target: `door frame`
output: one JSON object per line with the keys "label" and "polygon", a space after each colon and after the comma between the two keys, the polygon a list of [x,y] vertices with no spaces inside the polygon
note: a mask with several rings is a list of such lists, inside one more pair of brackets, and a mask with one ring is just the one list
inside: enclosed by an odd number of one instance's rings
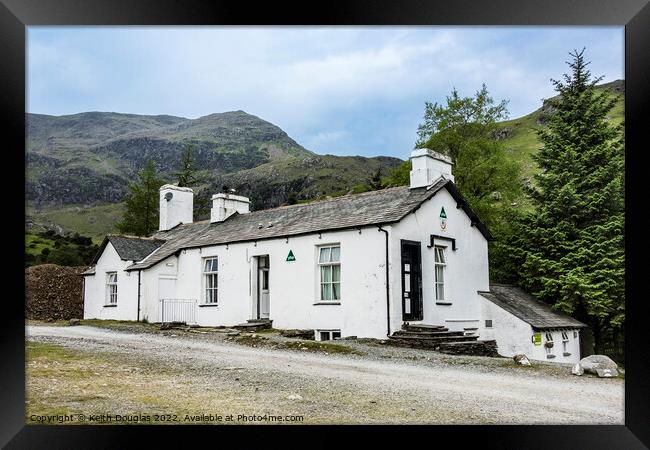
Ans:
{"label": "door frame", "polygon": [[[263,277],[260,277],[261,272],[267,272],[267,283],[271,284],[270,283],[270,255],[266,254],[261,255],[256,255],[256,283],[257,287],[256,291],[256,311],[255,318],[259,320],[262,319],[261,314],[262,281]],[[267,266],[265,267],[260,266],[260,259],[264,257],[267,259]],[[269,317],[270,315],[270,289],[267,288],[269,299]]]}
{"label": "door frame", "polygon": [[[400,239],[400,262],[401,284],[401,290],[400,294],[402,310],[402,321],[422,321],[424,316],[423,305],[422,278],[422,253],[421,248],[423,244],[419,241]],[[417,249],[418,260],[417,269],[414,273],[413,269],[409,271],[411,285],[410,288],[411,295],[409,299],[411,304],[411,311],[408,318],[405,312],[405,299],[404,294],[405,290],[404,249],[405,246],[410,246]],[[417,310],[414,311],[413,304],[413,293],[417,294]],[[411,259],[411,269],[415,268]],[[415,289],[412,288],[415,282]]]}

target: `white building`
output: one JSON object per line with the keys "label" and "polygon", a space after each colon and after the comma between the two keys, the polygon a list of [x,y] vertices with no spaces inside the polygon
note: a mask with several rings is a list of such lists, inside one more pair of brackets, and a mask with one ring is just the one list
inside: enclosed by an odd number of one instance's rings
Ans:
{"label": "white building", "polygon": [[[385,339],[390,335],[396,342],[433,343],[444,350],[495,338],[504,356],[527,347],[534,335],[533,328],[514,327],[512,313],[489,297],[488,244],[490,233],[460,195],[454,183],[450,158],[421,148],[412,152],[411,185],[334,198],[322,201],[249,212],[249,199],[231,194],[214,194],[210,221],[192,222],[193,191],[168,184],[160,188],[160,230],[151,238],[107,236],[91,268],[85,273],[84,296],[84,318],[160,321],[178,320],[203,326],[232,326],[249,321],[271,320],[276,329],[314,329],[317,340],[353,336]],[[580,355],[577,349],[579,334],[570,333],[571,360]]]}

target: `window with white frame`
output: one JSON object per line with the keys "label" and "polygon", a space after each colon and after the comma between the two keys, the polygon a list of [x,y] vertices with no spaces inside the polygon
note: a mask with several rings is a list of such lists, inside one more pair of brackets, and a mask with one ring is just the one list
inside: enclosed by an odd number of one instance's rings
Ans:
{"label": "window with white frame", "polygon": [[341,271],[340,262],[340,244],[324,246],[319,247],[319,256],[318,261],[320,285],[320,301],[326,302],[329,301],[340,301],[341,297],[340,275]]}
{"label": "window with white frame", "polygon": [[340,330],[317,330],[317,334],[318,338],[319,341],[336,340],[340,339],[341,338],[341,334]]}
{"label": "window with white frame", "polygon": [[117,305],[117,272],[108,272],[107,275],[106,303],[109,305]]}
{"label": "window with white frame", "polygon": [[562,332],[561,335],[562,335],[563,353],[567,353],[568,351],[568,346],[569,340],[567,332]]}
{"label": "window with white frame", "polygon": [[216,257],[204,259],[203,277],[204,281],[204,297],[203,302],[206,304],[216,304],[218,299],[218,258]]}
{"label": "window with white frame", "polygon": [[445,247],[439,246],[435,246],[434,249],[435,254],[434,257],[434,271],[435,293],[435,297],[436,301],[445,301],[444,284],[444,279],[446,263],[445,252]]}
{"label": "window with white frame", "polygon": [[547,354],[551,354],[553,346],[554,346],[553,337],[552,333],[545,333],[546,342],[545,345],[545,349]]}

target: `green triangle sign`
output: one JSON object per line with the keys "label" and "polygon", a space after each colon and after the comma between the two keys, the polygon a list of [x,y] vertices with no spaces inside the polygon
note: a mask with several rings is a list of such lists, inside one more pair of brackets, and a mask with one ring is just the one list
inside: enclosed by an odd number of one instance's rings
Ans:
{"label": "green triangle sign", "polygon": [[297,260],[296,259],[292,250],[289,250],[288,257],[287,255],[286,261],[288,262],[293,261]]}
{"label": "green triangle sign", "polygon": [[444,207],[442,207],[441,210],[440,214],[440,218],[447,218],[447,216],[445,212]]}

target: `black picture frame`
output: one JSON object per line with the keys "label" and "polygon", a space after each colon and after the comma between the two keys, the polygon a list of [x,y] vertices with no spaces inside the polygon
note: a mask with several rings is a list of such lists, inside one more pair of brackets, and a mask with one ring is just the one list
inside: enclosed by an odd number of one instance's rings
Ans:
{"label": "black picture frame", "polygon": [[[532,426],[338,427],[337,431],[359,433],[381,439],[389,436],[410,443],[423,438],[431,445],[476,446],[483,448],[508,448],[529,449],[546,448],[635,449],[650,446],[650,393],[648,329],[644,324],[646,299],[641,284],[648,266],[644,257],[646,229],[643,176],[647,176],[643,153],[648,119],[650,92],[647,81],[650,73],[650,7],[647,0],[545,0],[439,1],[409,0],[397,2],[367,0],[293,3],[260,2],[147,0],[0,0],[0,90],[0,111],[3,127],[5,181],[3,194],[6,256],[5,277],[13,285],[3,299],[0,353],[4,361],[0,386],[4,416],[0,424],[0,444],[9,448],[121,448],[159,441],[168,446],[209,445],[198,440],[199,434],[211,433],[214,445],[226,445],[226,438],[243,437],[248,445],[264,445],[279,432],[294,434],[286,445],[314,445],[314,427],[264,426],[264,443],[246,439],[247,429],[242,427],[152,426],[125,427],[57,426],[25,425],[25,403],[24,304],[17,298],[24,293],[24,270],[11,256],[24,254],[23,241],[9,236],[21,236],[24,231],[24,198],[25,130],[25,48],[26,26],[39,25],[439,25],[625,25],[626,221],[626,333],[625,426]],[[341,439],[327,428],[316,444],[341,445]]]}

